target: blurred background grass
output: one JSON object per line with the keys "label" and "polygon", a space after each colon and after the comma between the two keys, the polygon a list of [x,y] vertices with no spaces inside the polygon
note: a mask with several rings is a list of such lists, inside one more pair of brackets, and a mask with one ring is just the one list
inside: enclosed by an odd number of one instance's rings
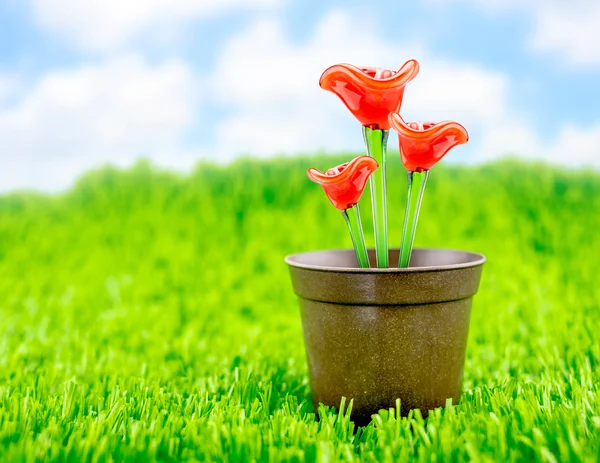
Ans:
{"label": "blurred background grass", "polygon": [[[428,183],[416,240],[416,246],[460,248],[484,253],[487,257],[481,289],[475,300],[465,371],[464,397],[460,405],[431,415],[426,423],[418,415],[396,421],[393,415],[382,413],[367,429],[353,434],[347,416],[323,411],[324,420],[316,423],[311,407],[299,314],[283,260],[284,255],[314,249],[350,247],[343,217],[328,202],[320,187],[309,182],[304,173],[310,165],[324,169],[348,160],[348,155],[261,160],[243,159],[225,168],[203,163],[187,178],[162,172],[143,162],[126,172],[107,168],[85,175],[70,192],[57,196],[17,193],[0,197],[0,458],[4,460],[135,461],[189,459],[204,461],[304,460],[483,460],[596,461],[600,455],[599,345],[597,341],[600,293],[597,277],[600,252],[600,176],[590,171],[572,171],[509,160],[477,167],[437,166]],[[398,161],[389,163],[388,196],[391,246],[400,243],[406,177]],[[367,241],[373,243],[368,193],[360,204]]]}

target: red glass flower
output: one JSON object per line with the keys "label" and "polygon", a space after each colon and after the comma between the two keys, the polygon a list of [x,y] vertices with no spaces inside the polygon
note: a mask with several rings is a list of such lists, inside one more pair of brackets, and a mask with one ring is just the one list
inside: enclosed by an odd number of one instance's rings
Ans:
{"label": "red glass flower", "polygon": [[378,68],[360,68],[347,64],[338,64],[327,69],[322,75],[319,83],[322,88],[336,94],[363,126],[368,126],[374,129],[388,130],[390,128],[388,118],[389,113],[399,111],[402,102],[405,86],[410,81],[419,73],[419,63],[415,60],[408,60],[397,72]]}
{"label": "red glass flower", "polygon": [[398,113],[390,113],[389,118],[390,125],[399,133],[399,143],[402,162],[408,172],[420,172],[431,169],[449,150],[458,145],[466,143],[469,137],[465,128],[457,122],[445,121],[437,123],[431,122],[414,122],[406,123]]}
{"label": "red glass flower", "polygon": [[349,162],[330,169],[327,172],[323,173],[314,168],[310,168],[307,173],[309,178],[313,181],[321,185],[332,204],[338,209],[342,211],[352,207],[357,204],[362,194],[369,177],[378,167],[378,163],[372,158],[368,156],[360,156]]}

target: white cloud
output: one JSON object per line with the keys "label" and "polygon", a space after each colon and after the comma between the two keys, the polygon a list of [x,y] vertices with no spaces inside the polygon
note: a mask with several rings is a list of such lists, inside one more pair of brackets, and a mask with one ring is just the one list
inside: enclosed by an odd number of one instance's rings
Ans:
{"label": "white cloud", "polygon": [[18,79],[13,76],[5,75],[0,71],[0,103],[7,100],[12,95],[17,92],[19,84]]}
{"label": "white cloud", "polygon": [[492,159],[496,157],[500,146],[507,153],[530,159],[534,159],[569,167],[583,166],[600,167],[600,123],[586,127],[577,126],[566,122],[553,139],[541,140],[527,125],[507,124],[491,128],[486,132],[482,147],[484,158]]}
{"label": "white cloud", "polygon": [[470,3],[480,8],[494,13],[512,11],[529,15],[532,20],[532,28],[529,39],[529,46],[534,50],[541,52],[556,53],[570,65],[585,66],[600,66],[600,4],[597,0],[428,0],[433,4],[458,3]]}
{"label": "white cloud", "polygon": [[504,11],[519,6],[527,7],[528,6],[533,6],[538,0],[427,0],[428,3],[432,5],[441,5],[453,3],[469,3],[486,10],[498,12],[499,11]]}
{"label": "white cloud", "polygon": [[223,104],[228,104],[233,114],[216,127],[218,135],[214,149],[226,161],[241,153],[247,153],[264,156],[279,153],[312,152],[318,149],[335,150],[358,150],[363,148],[358,124],[338,99],[318,88],[318,77],[326,67],[336,62],[398,67],[408,58],[417,57],[422,64],[420,75],[407,87],[402,112],[408,120],[435,120],[452,119],[463,123],[471,134],[471,142],[449,157],[463,161],[487,160],[510,154],[559,162],[569,156],[571,165],[592,163],[600,166],[598,128],[578,129],[566,126],[548,141],[541,140],[523,108],[512,107],[511,95],[513,83],[506,74],[456,60],[449,61],[411,44],[393,44],[383,41],[380,35],[346,13],[333,11],[322,19],[307,42],[299,44],[291,41],[280,22],[275,20],[258,21],[229,40],[224,46],[211,81],[214,95]]}
{"label": "white cloud", "polygon": [[268,7],[280,4],[283,0],[108,0],[31,0],[34,15],[38,23],[43,27],[58,33],[76,47],[88,50],[114,50],[143,36],[145,40],[154,40],[163,35],[169,35],[179,30],[187,23],[193,20],[210,17],[230,9],[246,9],[256,7]]}
{"label": "white cloud", "polygon": [[539,153],[539,158],[560,164],[574,165],[600,166],[600,122],[594,125],[586,128],[582,128],[572,124],[565,124],[560,131],[556,140],[552,144],[548,144],[543,151]]}
{"label": "white cloud", "polygon": [[470,63],[462,63],[458,61],[451,62],[439,59],[425,58],[420,60],[421,70],[418,76],[410,85],[410,91],[406,91],[402,112],[409,118],[428,120],[440,120],[453,119],[467,124],[474,125],[492,124],[505,116],[509,110],[509,80],[507,76],[501,73],[483,68]]}
{"label": "white cloud", "polygon": [[[318,88],[320,73],[333,63],[341,62],[397,68],[408,58],[417,57],[422,65],[420,75],[407,87],[402,113],[409,120],[454,119],[464,124],[472,135],[469,145],[457,149],[449,158],[464,161],[488,160],[509,153],[558,162],[569,157],[569,164],[589,163],[600,167],[600,123],[583,129],[566,124],[552,137],[541,140],[525,113],[511,103],[513,82],[506,74],[457,60],[450,61],[414,44],[385,42],[379,31],[364,25],[369,23],[346,12],[332,11],[319,21],[306,41],[298,43],[290,37],[279,18],[258,20],[231,36],[222,46],[213,72],[208,76],[196,77],[187,64],[177,60],[151,65],[135,54],[115,56],[96,63],[49,72],[31,84],[0,74],[0,190],[31,186],[52,190],[67,186],[82,172],[105,162],[127,165],[144,155],[162,166],[181,168],[191,166],[201,156],[210,154],[212,160],[228,161],[241,154],[266,156],[279,153],[313,152],[320,149],[334,151],[363,149],[358,123],[335,96]],[[190,146],[189,133],[201,126],[196,116],[199,108],[214,125],[209,132],[215,137],[201,146]],[[226,116],[211,119],[210,111],[215,108]]]}
{"label": "white cloud", "polygon": [[533,10],[535,20],[535,27],[531,42],[532,47],[537,50],[549,52],[557,52],[566,58],[569,63],[576,65],[600,65],[600,2],[592,0],[558,1],[554,0],[541,3]]}
{"label": "white cloud", "polygon": [[178,157],[173,155],[184,152],[183,141],[186,130],[192,125],[198,98],[195,90],[199,87],[187,66],[177,61],[166,62],[158,66],[149,66],[137,55],[127,55],[102,63],[48,73],[23,92],[16,102],[0,104],[0,161],[3,167],[0,171],[0,190],[7,190],[15,188],[35,186],[42,189],[53,189],[65,187],[82,172],[107,161],[119,165],[126,165],[143,156],[152,157],[155,161],[184,167],[193,163],[193,157]]}
{"label": "white cloud", "polygon": [[313,34],[306,43],[296,44],[286,35],[282,22],[275,19],[258,21],[228,40],[221,53],[211,81],[218,101],[234,109],[234,114],[220,124],[218,131],[220,143],[217,151],[227,160],[241,152],[265,156],[281,152],[292,153],[311,151],[317,149],[342,150],[355,148],[361,137],[355,122],[334,96],[321,90],[318,85],[319,76],[328,66],[338,61],[358,63],[386,63],[392,67],[398,67],[409,57],[419,51],[417,46],[392,47],[381,42],[376,34],[361,25],[361,34],[356,34],[357,28],[348,15],[340,12],[330,12],[318,23]]}
{"label": "white cloud", "polygon": [[222,51],[212,80],[217,98],[234,109],[234,114],[218,127],[221,143],[218,151],[228,159],[241,152],[268,155],[280,152],[289,153],[319,149],[338,150],[361,150],[362,140],[358,124],[335,96],[320,89],[318,85],[319,76],[329,66],[337,62],[349,62],[360,65],[381,65],[396,69],[408,58],[417,57],[422,64],[421,74],[409,85],[405,97],[404,112],[418,118],[453,118],[468,123],[479,125],[483,122],[496,120],[507,112],[507,80],[505,76],[468,64],[447,61],[432,57],[418,45],[385,43],[375,31],[346,13],[335,11],[325,16],[317,25],[313,35],[303,44],[295,44],[286,35],[281,23],[275,20],[259,21],[229,40]]}

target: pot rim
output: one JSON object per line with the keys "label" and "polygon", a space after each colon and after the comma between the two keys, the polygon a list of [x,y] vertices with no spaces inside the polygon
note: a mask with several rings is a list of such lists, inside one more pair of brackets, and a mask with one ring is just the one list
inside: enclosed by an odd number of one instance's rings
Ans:
{"label": "pot rim", "polygon": [[[296,261],[297,257],[324,252],[354,252],[354,249],[324,249],[292,254],[285,257],[285,262],[289,265],[293,267],[316,271],[346,273],[370,274],[391,273],[402,273],[433,272],[446,271],[456,269],[469,268],[481,266],[486,262],[486,257],[482,254],[470,251],[447,248],[415,248],[412,250],[427,251],[458,252],[471,255],[474,259],[470,261],[461,263],[441,265],[401,268],[394,267],[386,268],[382,268],[372,267],[368,268],[350,267],[339,267],[325,266],[301,263]],[[368,251],[374,251],[370,247]]]}

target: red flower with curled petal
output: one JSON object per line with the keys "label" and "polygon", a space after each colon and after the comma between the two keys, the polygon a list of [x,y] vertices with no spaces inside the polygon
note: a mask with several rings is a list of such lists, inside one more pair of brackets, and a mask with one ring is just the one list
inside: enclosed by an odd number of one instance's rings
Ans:
{"label": "red flower with curled petal", "polygon": [[321,185],[332,204],[338,209],[343,211],[356,205],[362,194],[369,177],[378,167],[378,163],[372,158],[368,156],[359,156],[351,161],[336,167],[330,169],[323,173],[316,169],[310,168],[307,173],[309,178],[313,181]]}
{"label": "red flower with curled petal", "polygon": [[390,125],[398,132],[401,157],[404,166],[408,172],[420,172],[431,169],[449,150],[458,145],[466,143],[469,137],[467,131],[461,124],[451,121],[435,122],[414,122],[406,123],[398,113],[390,113],[389,118]]}
{"label": "red flower with curled petal", "polygon": [[360,68],[347,64],[338,64],[327,69],[322,75],[319,83],[322,88],[336,94],[363,126],[367,126],[373,129],[387,130],[390,128],[388,118],[389,113],[399,111],[403,98],[405,85],[419,73],[419,63],[415,60],[409,60],[396,72],[379,68]]}

